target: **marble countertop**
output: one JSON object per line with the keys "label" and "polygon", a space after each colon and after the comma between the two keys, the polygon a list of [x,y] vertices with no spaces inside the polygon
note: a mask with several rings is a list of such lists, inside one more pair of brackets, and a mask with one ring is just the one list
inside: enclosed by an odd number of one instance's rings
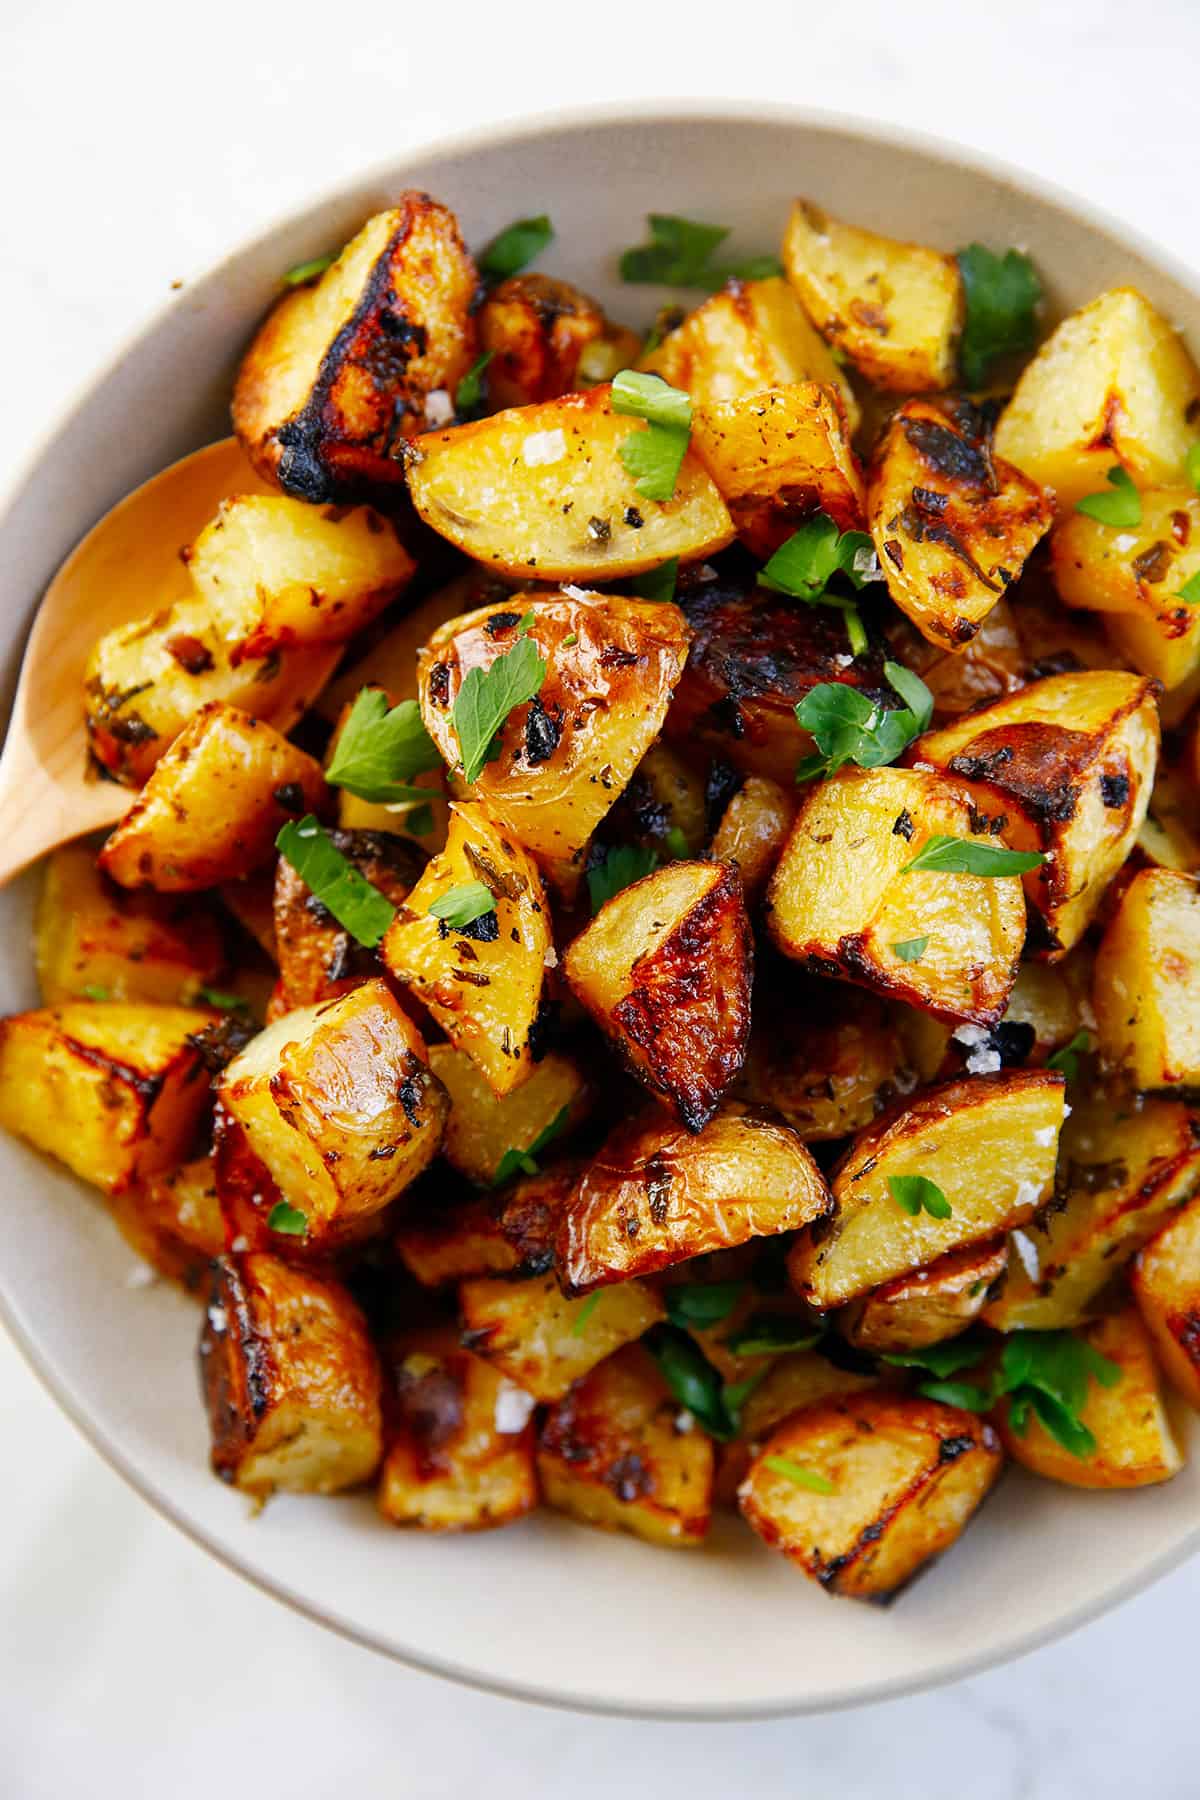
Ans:
{"label": "marble countertop", "polygon": [[[0,256],[6,431],[0,439],[0,493],[79,384],[170,291],[276,215],[374,160],[471,123],[615,97],[730,93],[806,104],[893,122],[989,151],[1086,195],[1200,268],[1195,220],[1197,63],[1200,17],[1193,0],[1037,0],[987,10],[928,0],[908,18],[886,0],[862,0],[841,14],[797,0],[770,0],[724,17],[706,0],[690,12],[611,0],[596,20],[570,24],[542,0],[499,11],[467,2],[448,15],[361,0],[347,20],[311,0],[257,6],[210,0],[198,12],[129,0],[9,0],[0,7],[0,164],[6,172]],[[440,1797],[675,1793],[699,1800],[744,1793],[895,1800],[1077,1800],[1144,1792],[1169,1800],[1196,1794],[1193,1602],[1200,1610],[1200,1560],[1064,1643],[953,1689],[848,1714],[735,1727],[623,1723],[536,1710],[412,1674],[318,1630],[237,1580],[151,1513],[89,1450],[0,1336],[0,1412],[8,1454],[0,1501],[0,1789],[8,1800],[96,1800],[127,1791],[199,1800],[215,1793]],[[1037,1581],[1037,1547],[1013,1579]]]}

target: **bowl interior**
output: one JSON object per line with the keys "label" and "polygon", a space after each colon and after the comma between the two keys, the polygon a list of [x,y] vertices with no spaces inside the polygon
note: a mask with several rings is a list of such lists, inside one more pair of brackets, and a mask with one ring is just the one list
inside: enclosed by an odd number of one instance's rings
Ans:
{"label": "bowl interior", "polygon": [[[512,1530],[454,1541],[393,1532],[377,1519],[369,1498],[274,1501],[261,1518],[211,1478],[194,1368],[197,1309],[166,1286],[128,1287],[134,1261],[97,1202],[79,1184],[6,1137],[0,1140],[0,1212],[5,1250],[0,1299],[14,1331],[59,1399],[107,1456],[179,1524],[252,1579],[361,1641],[421,1666],[529,1697],[618,1711],[715,1717],[846,1704],[947,1679],[1030,1646],[1122,1597],[1179,1558],[1200,1539],[1200,1461],[1167,1486],[1135,1495],[1076,1494],[1011,1472],[960,1545],[886,1612],[830,1601],[732,1520],[720,1522],[704,1554],[669,1555],[543,1514]],[[226,407],[235,358],[289,266],[338,244],[403,185],[423,186],[452,205],[476,245],[512,218],[547,210],[558,231],[547,265],[596,294],[617,317],[644,324],[667,293],[620,286],[615,255],[642,238],[643,214],[660,210],[735,225],[737,249],[774,250],[797,191],[870,226],[951,249],[974,239],[1031,251],[1057,312],[1122,281],[1139,285],[1200,344],[1200,301],[1163,264],[1072,207],[932,150],[876,139],[848,125],[730,109],[510,128],[378,171],[275,229],[186,291],[100,378],[42,450],[0,525],[4,593],[0,654],[10,690],[35,601],[57,564],[106,507],[158,468],[228,429]],[[0,1006],[5,1012],[37,1002],[29,949],[34,877],[0,894]]]}

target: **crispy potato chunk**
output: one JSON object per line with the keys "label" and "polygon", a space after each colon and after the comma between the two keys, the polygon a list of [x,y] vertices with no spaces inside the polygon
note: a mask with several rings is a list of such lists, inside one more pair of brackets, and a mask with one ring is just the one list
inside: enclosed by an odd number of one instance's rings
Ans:
{"label": "crispy potato chunk", "polygon": [[766,1439],[777,1425],[802,1409],[827,1400],[865,1391],[880,1384],[879,1375],[840,1367],[816,1351],[796,1351],[777,1357],[751,1391],[742,1408],[737,1438],[718,1447],[715,1497],[720,1505],[737,1507],[737,1490]]}
{"label": "crispy potato chunk", "polygon": [[1159,727],[1152,683],[1135,675],[1108,670],[1062,674],[1035,681],[1011,696],[917,740],[907,755],[916,764],[943,770],[967,784],[981,808],[1002,819],[1003,840],[1018,850],[1040,850],[1049,860],[1023,877],[1032,920],[1038,921],[1042,956],[1054,961],[1079,940],[1094,915],[1106,887],[1131,850],[1147,810],[1158,753]]}
{"label": "crispy potato chunk", "polygon": [[820,510],[833,517],[842,531],[864,528],[865,498],[862,476],[849,440],[849,428],[841,395],[836,389],[813,382],[800,382],[701,406],[694,413],[692,445],[726,501],[740,537],[759,557],[768,558],[803,520]]}
{"label": "crispy potato chunk", "polygon": [[975,635],[964,646],[944,652],[914,631],[909,642],[892,633],[894,654],[919,674],[934,698],[934,718],[941,722],[1008,694],[1026,684],[1027,666],[1015,606],[1002,595],[984,616]]}
{"label": "crispy potato chunk", "polygon": [[1150,1338],[1135,1308],[1130,1308],[1093,1321],[1080,1332],[1093,1349],[1119,1366],[1121,1373],[1118,1383],[1108,1387],[1092,1379],[1079,1419],[1097,1441],[1095,1451],[1084,1457],[1075,1456],[1044,1429],[1036,1415],[1030,1415],[1024,1433],[1016,1433],[1009,1422],[1007,1401],[1001,1401],[992,1415],[1009,1454],[1027,1469],[1048,1479],[1083,1489],[1124,1489],[1156,1484],[1171,1478],[1183,1467],[1185,1458],[1175,1436],[1164,1402]]}
{"label": "crispy potato chunk", "polygon": [[815,786],[804,804],[768,888],[768,926],[777,947],[815,972],[853,981],[948,1018],[990,1025],[1002,1016],[1013,984],[1024,939],[1025,909],[1019,876],[985,877],[927,870],[904,871],[932,835],[991,841],[987,827],[978,821],[960,785],[931,770],[843,769],[832,779]]}
{"label": "crispy potato chunk", "polygon": [[494,408],[509,408],[545,402],[590,383],[607,380],[637,357],[639,341],[635,334],[610,325],[599,305],[571,284],[537,272],[527,272],[502,281],[491,292],[478,313],[480,350],[492,353],[487,372],[488,401]]}
{"label": "crispy potato chunk", "polygon": [[903,393],[948,387],[955,379],[957,340],[963,316],[962,284],[955,258],[917,245],[902,242],[838,221],[808,200],[795,201],[782,246],[786,271],[816,328],[875,386]]}
{"label": "crispy potato chunk", "polygon": [[378,1492],[379,1511],[391,1523],[442,1532],[487,1529],[512,1523],[536,1507],[539,1495],[534,1464],[531,1398],[490,1365],[461,1347],[451,1326],[409,1333],[388,1347],[396,1394]]}
{"label": "crispy potato chunk", "polygon": [[688,634],[680,611],[674,605],[607,596],[564,593],[550,596],[514,595],[503,608],[486,608],[449,622],[427,643],[419,662],[423,721],[449,766],[460,762],[461,754],[454,719],[455,702],[471,670],[485,670],[516,648],[522,618],[533,614],[525,633],[548,668],[535,699],[511,710],[499,734],[499,754],[482,768],[472,790],[492,815],[546,866],[575,860],[658,736],[687,655]]}
{"label": "crispy potato chunk", "polygon": [[133,1249],[160,1274],[198,1295],[209,1287],[209,1264],[224,1252],[226,1240],[224,1219],[220,1209],[211,1157],[204,1156],[159,1174],[112,1197],[111,1208],[115,1222]]}
{"label": "crispy potato chunk", "polygon": [[560,1400],[543,1423],[537,1448],[537,1466],[546,1503],[583,1523],[610,1530],[626,1530],[660,1547],[694,1547],[703,1543],[710,1523],[714,1461],[712,1441],[693,1423],[687,1423],[649,1354],[639,1345],[629,1345],[595,1367]]}
{"label": "crispy potato chunk", "polygon": [[219,1478],[259,1498],[278,1490],[329,1494],[362,1484],[373,1474],[381,1455],[380,1371],[362,1315],[346,1290],[335,1281],[292,1267],[266,1253],[220,1258],[200,1340],[200,1365],[212,1439],[211,1464]]}
{"label": "crispy potato chunk", "polygon": [[768,975],[762,985],[765,990],[756,1011],[746,1064],[737,1091],[756,1105],[773,1107],[805,1143],[841,1139],[874,1121],[898,1071],[900,1053],[897,1038],[879,1001],[852,991],[836,997],[814,981],[798,990],[791,984],[772,1001],[773,983]]}
{"label": "crispy potato chunk", "polygon": [[1061,520],[1050,539],[1054,574],[1059,593],[1066,605],[1103,613],[1108,634],[1127,663],[1172,690],[1191,677],[1200,662],[1200,609],[1181,599],[1179,590],[1200,573],[1200,499],[1192,488],[1167,488],[1143,493],[1141,525],[1118,531],[1086,515],[1072,512]]}
{"label": "crispy potato chunk", "polygon": [[918,1397],[866,1392],[808,1407],[783,1422],[767,1440],[738,1491],[742,1515],[769,1546],[779,1549],[828,1592],[880,1603],[891,1599],[928,1562],[955,1542],[1001,1472],[1003,1457],[995,1429],[971,1413]]}
{"label": "crispy potato chunk", "polygon": [[322,807],[327,788],[319,765],[266,724],[234,708],[215,704],[203,707],[154,770],[144,790],[110,836],[98,856],[101,869],[126,888],[152,887],[165,893],[205,889],[243,874],[270,858],[279,829],[287,819]]}
{"label": "crispy potato chunk", "polygon": [[[336,998],[382,970],[379,952],[365,947],[336,921],[289,862],[281,856],[276,867],[273,904],[274,938],[281,987],[280,1004],[285,1011]],[[422,855],[410,841],[384,832],[335,830],[329,834],[338,852],[395,906],[400,907],[420,878],[425,863]]]}
{"label": "crispy potato chunk", "polygon": [[[465,1051],[482,1071],[495,1094],[503,1097],[530,1077],[534,1067],[529,1039],[538,1014],[547,954],[553,948],[547,904],[535,863],[479,805],[453,805],[446,849],[433,858],[382,942],[383,959],[392,977],[412,989],[456,1047]],[[430,915],[429,906],[453,887],[480,880],[494,895],[494,912],[460,930]]]}
{"label": "crispy potato chunk", "polygon": [[465,1052],[440,1043],[430,1048],[430,1065],[448,1092],[451,1108],[441,1149],[448,1161],[470,1180],[490,1187],[498,1178],[511,1153],[527,1155],[544,1135],[555,1144],[588,1116],[594,1096],[581,1070],[569,1056],[557,1051],[546,1053],[520,1088],[502,1096],[495,1095],[482,1072]]}
{"label": "crispy potato chunk", "polygon": [[1148,808],[1137,838],[1137,848],[1151,864],[1185,873],[1200,873],[1200,795],[1191,772],[1186,765],[1159,760]]}
{"label": "crispy potato chunk", "polygon": [[[292,1245],[319,1251],[356,1239],[364,1224],[422,1172],[438,1150],[447,1110],[446,1092],[426,1065],[426,1049],[419,1034],[383,980],[369,980],[338,999],[291,1012],[257,1035],[223,1072],[218,1088],[216,1171],[222,1200],[260,1226],[265,1223],[274,1245],[284,1253]],[[268,1224],[278,1200],[305,1214],[303,1237],[283,1237]]]}
{"label": "crispy potato chunk", "polygon": [[84,1001],[13,1015],[0,1020],[0,1125],[62,1162],[88,1182],[112,1194],[182,1162],[211,1097],[192,1037],[212,1021],[213,1013],[178,1006]]}
{"label": "crispy potato chunk", "polygon": [[678,328],[668,333],[654,350],[643,357],[639,367],[658,374],[671,385],[687,390],[697,404],[710,405],[739,400],[767,389],[806,383],[817,383],[836,393],[851,431],[857,430],[861,414],[852,388],[819,332],[815,330],[787,282],[779,276],[762,280],[732,283],[691,312]]}
{"label": "crispy potato chunk", "polygon": [[[372,217],[315,285],[299,287],[281,299],[259,330],[239,369],[233,402],[233,428],[258,473],[300,499],[317,503],[348,498],[376,484],[393,484],[403,479],[403,443],[451,406],[453,393],[477,355],[477,330],[472,311],[479,280],[452,213],[421,192],[402,193],[396,206]],[[440,407],[429,404],[434,394],[443,396]]]}
{"label": "crispy potato chunk", "polygon": [[641,759],[615,810],[605,834],[621,844],[629,840],[658,851],[664,857],[681,854],[677,846],[681,838],[689,856],[698,856],[709,840],[708,797],[704,774],[663,741],[658,739]]}
{"label": "crispy potato chunk", "polygon": [[518,580],[615,581],[644,572],[673,557],[697,562],[725,547],[734,537],[733,524],[715,485],[694,453],[686,453],[670,501],[645,499],[618,454],[629,434],[646,429],[640,420],[611,411],[609,386],[602,386],[427,435],[409,454],[409,492],[424,522],[470,556]]}
{"label": "crispy potato chunk", "polygon": [[687,861],[669,864],[616,893],[568,948],[563,968],[573,991],[621,1053],[632,1074],[652,1093],[670,1106],[689,1130],[698,1131],[712,1118],[743,1064],[750,1029],[753,941],[738,874],[730,864]]}
{"label": "crispy potato chunk", "polygon": [[1139,1090],[1200,1085],[1200,887],[1193,878],[1164,869],[1143,869],[1129,883],[1106,930],[1096,959],[1093,997],[1101,1050],[1107,1064],[1126,1073]]}
{"label": "crispy potato chunk", "polygon": [[578,1170],[574,1163],[560,1163],[545,1171],[519,1180],[495,1194],[481,1194],[447,1204],[419,1205],[406,1213],[393,1239],[402,1263],[422,1286],[436,1288],[452,1282],[495,1273],[528,1276],[543,1274],[553,1266],[555,1240],[560,1212],[577,1180]]}
{"label": "crispy potato chunk", "polygon": [[1193,1408],[1200,1410],[1200,1202],[1193,1201],[1172,1218],[1141,1252],[1135,1264],[1132,1279],[1134,1296],[1161,1366],[1172,1383]]}
{"label": "crispy potato chunk", "polygon": [[1012,582],[1052,522],[1053,505],[1031,479],[990,453],[984,416],[966,401],[937,405],[915,399],[900,408],[878,446],[869,473],[868,507],[870,528],[892,599],[930,641],[952,651],[962,650]]}
{"label": "crispy potato chunk", "polygon": [[660,1299],[648,1286],[636,1281],[627,1281],[592,1296],[572,1299],[564,1296],[553,1272],[526,1279],[483,1277],[465,1280],[460,1287],[459,1302],[464,1345],[493,1363],[500,1371],[542,1403],[560,1400],[571,1386],[604,1359],[666,1317]]}
{"label": "crispy potato chunk", "polygon": [[[1000,1232],[1029,1220],[1050,1194],[1054,1175],[1057,1138],[1064,1116],[1064,1077],[1053,1071],[1016,1071],[964,1078],[923,1093],[860,1133],[833,1173],[834,1214],[824,1227],[798,1240],[789,1255],[789,1272],[796,1288],[815,1306],[829,1309],[933,1263],[953,1249],[986,1243]],[[952,1209],[946,1218],[907,1213],[893,1196],[891,1178],[921,1176],[938,1186]]]}
{"label": "crispy potato chunk", "polygon": [[793,793],[767,777],[750,775],[727,803],[712,839],[711,854],[715,860],[736,863],[747,903],[752,904],[760,898],[783,849],[795,820],[797,803]]}
{"label": "crispy potato chunk", "polygon": [[1132,1257],[1200,1183],[1200,1143],[1194,1129],[1194,1116],[1182,1102],[1150,1099],[1135,1109],[1117,1093],[1100,1088],[1076,1098],[1061,1137],[1055,1203],[1016,1234],[1006,1287],[986,1309],[986,1321],[1001,1330],[1069,1328],[1081,1321]]}
{"label": "crispy potato chunk", "polygon": [[1109,290],[1062,322],[1026,367],[998,424],[995,439],[996,452],[1054,493],[1064,513],[1086,494],[1105,490],[1107,470],[1119,461],[1140,486],[1167,484],[1182,474],[1186,452],[1196,435],[1194,409],[1200,394],[1200,374],[1177,332],[1137,289],[1122,287]]}
{"label": "crispy potato chunk", "polygon": [[576,1293],[639,1275],[647,1275],[692,1257],[805,1225],[830,1212],[830,1193],[810,1155],[793,1131],[739,1104],[729,1103],[697,1135],[658,1117],[636,1119],[618,1128],[587,1168],[562,1213],[557,1244],[557,1262],[564,1289]]}
{"label": "crispy potato chunk", "polygon": [[194,905],[148,894],[130,895],[108,884],[99,870],[92,850],[79,844],[61,846],[46,861],[35,926],[35,956],[42,999],[46,1006],[83,998],[187,1004],[196,1001],[201,988],[219,976],[226,957],[221,933],[213,916]]}
{"label": "crispy potato chunk", "polygon": [[946,1255],[927,1267],[896,1278],[851,1305],[839,1317],[839,1328],[850,1343],[868,1352],[903,1352],[922,1349],[960,1334],[983,1313],[985,1307],[1005,1278],[1009,1255],[1007,1239],[1000,1237],[988,1243],[970,1245]]}

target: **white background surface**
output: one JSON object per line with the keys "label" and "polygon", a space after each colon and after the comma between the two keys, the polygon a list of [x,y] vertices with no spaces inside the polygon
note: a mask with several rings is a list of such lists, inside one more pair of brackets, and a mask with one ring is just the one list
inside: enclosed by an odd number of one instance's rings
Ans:
{"label": "white background surface", "polygon": [[[1017,0],[990,10],[958,0],[862,0],[840,10],[796,0],[724,8],[611,0],[594,15],[546,3],[416,8],[410,0],[293,0],[285,7],[208,0],[196,8],[133,0],[0,0],[0,325],[4,349],[0,489],[79,383],[170,291],[238,240],[364,165],[466,125],[587,101],[662,95],[755,95],[894,121],[991,151],[1091,197],[1200,269],[1196,206],[1200,10],[1193,0]],[[3,1339],[0,1343],[0,1795],[5,1800],[107,1800],[108,1795],[312,1797],[351,1791],[357,1799],[629,1794],[912,1800],[1076,1800],[1138,1793],[1178,1800],[1198,1793],[1193,1609],[1200,1607],[1200,1562],[1064,1644],[942,1693],[828,1718],[739,1726],[624,1724],[539,1711],[413,1675],[322,1633],[236,1580],[157,1519],[78,1439]],[[1037,1544],[1031,1542],[1012,1580],[1038,1580]]]}

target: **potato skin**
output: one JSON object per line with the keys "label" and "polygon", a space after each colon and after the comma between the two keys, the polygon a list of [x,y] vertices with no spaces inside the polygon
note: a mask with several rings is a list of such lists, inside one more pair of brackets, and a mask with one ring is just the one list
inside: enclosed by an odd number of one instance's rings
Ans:
{"label": "potato skin", "polygon": [[472,309],[480,281],[451,212],[422,193],[408,190],[391,209],[372,217],[315,285],[287,293],[261,326],[240,367],[233,399],[233,428],[258,473],[295,497],[315,504],[345,499],[403,480],[403,444],[426,425],[426,400],[439,389],[451,396],[477,354],[477,331]]}
{"label": "potato skin", "polygon": [[567,1161],[492,1192],[437,1205],[427,1195],[404,1214],[393,1239],[399,1259],[422,1286],[433,1288],[478,1276],[509,1274],[524,1277],[543,1274],[552,1268],[558,1219],[578,1176],[578,1165]]}
{"label": "potato skin", "polygon": [[760,898],[790,833],[797,809],[796,799],[786,788],[764,776],[750,775],[731,798],[722,814],[710,847],[713,860],[736,863],[748,906]]}
{"label": "potato skin", "polygon": [[[365,948],[335,920],[284,856],[280,857],[276,867],[273,900],[274,942],[280,982],[279,1004],[283,1012],[333,999],[383,971],[379,951]],[[396,907],[402,905],[422,874],[425,858],[411,841],[386,832],[334,829],[328,834],[338,851]]]}
{"label": "potato skin", "polygon": [[881,1003],[872,997],[852,990],[835,993],[816,981],[784,986],[770,970],[762,980],[746,1062],[736,1092],[756,1106],[772,1107],[805,1143],[842,1139],[872,1122],[893,1092],[893,1080],[899,1072],[900,1046]]}
{"label": "potato skin", "polygon": [[1002,1237],[981,1245],[970,1245],[946,1255],[926,1267],[896,1278],[846,1308],[838,1319],[838,1327],[850,1343],[867,1352],[903,1352],[922,1349],[959,1335],[980,1315],[1005,1278],[1009,1257],[1008,1241]]}
{"label": "potato skin", "polygon": [[1200,884],[1190,877],[1166,869],[1142,869],[1129,882],[1106,929],[1096,958],[1093,997],[1101,1050],[1108,1066],[1125,1073],[1138,1089],[1200,1088]]}
{"label": "potato skin", "polygon": [[492,353],[486,376],[489,406],[494,410],[536,404],[587,385],[585,349],[592,345],[608,350],[614,361],[601,380],[635,360],[640,342],[634,334],[611,326],[597,303],[569,283],[538,272],[526,272],[501,281],[488,296],[478,314],[480,351]]}
{"label": "potato skin", "polygon": [[1192,1201],[1165,1225],[1139,1254],[1133,1270],[1132,1287],[1139,1312],[1153,1343],[1160,1366],[1191,1407],[1200,1411],[1200,1202]]}
{"label": "potato skin", "polygon": [[657,1292],[637,1280],[618,1283],[595,1298],[571,1298],[564,1296],[553,1272],[522,1279],[486,1276],[464,1280],[458,1294],[464,1345],[494,1364],[500,1371],[541,1402],[556,1402],[598,1363],[666,1317]]}

